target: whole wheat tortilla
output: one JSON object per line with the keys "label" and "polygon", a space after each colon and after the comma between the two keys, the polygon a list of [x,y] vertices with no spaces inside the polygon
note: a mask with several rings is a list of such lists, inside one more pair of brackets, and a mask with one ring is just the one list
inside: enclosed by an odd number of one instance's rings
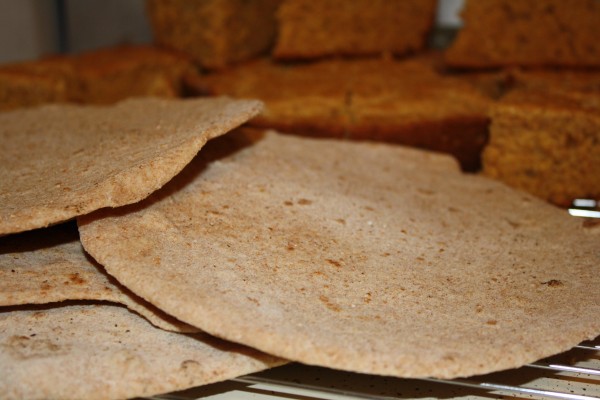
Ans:
{"label": "whole wheat tortilla", "polygon": [[25,309],[0,308],[0,391],[4,399],[111,399],[153,395],[228,379],[282,364],[283,361],[244,347],[212,338],[205,334],[180,334],[154,328],[143,319],[121,307],[106,305],[71,305],[60,307]]}
{"label": "whole wheat tortilla", "polygon": [[42,304],[72,300],[85,300],[108,301],[122,304],[146,318],[157,327],[176,332],[198,332],[199,330],[166,314],[129,291],[110,276],[92,259],[86,255],[80,243],[76,225],[67,223],[49,228],[0,237],[0,306],[12,306],[30,304]]}
{"label": "whole wheat tortilla", "polygon": [[164,184],[180,171],[209,139],[227,132],[257,114],[261,108],[261,103],[254,101],[236,101],[224,98],[185,100],[165,100],[149,98],[125,100],[114,106],[49,105],[34,109],[12,111],[0,114],[0,214],[0,235],[42,227],[81,215],[103,207],[115,207],[139,201]]}
{"label": "whole wheat tortilla", "polygon": [[397,147],[304,139],[270,133],[255,143],[216,160],[206,161],[217,145],[233,147],[229,134],[208,148],[177,179],[143,203],[118,210],[103,210],[78,220],[83,247],[124,285],[165,311],[212,334],[292,360],[339,369],[394,376],[452,378],[512,368],[567,349],[600,333],[600,229],[586,226],[559,209],[483,177],[460,174],[450,159]]}

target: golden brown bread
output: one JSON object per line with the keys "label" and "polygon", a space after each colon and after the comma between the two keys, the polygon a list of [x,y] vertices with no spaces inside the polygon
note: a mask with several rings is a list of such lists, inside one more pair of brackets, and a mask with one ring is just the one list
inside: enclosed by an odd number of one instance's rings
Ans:
{"label": "golden brown bread", "polygon": [[54,56],[37,60],[0,66],[0,109],[8,109],[57,102],[71,102],[95,104],[109,104],[129,97],[140,96],[180,97],[185,94],[186,81],[198,73],[190,58],[180,53],[151,46],[134,46],[124,45],[67,56]]}
{"label": "golden brown bread", "polygon": [[47,103],[62,102],[68,101],[66,85],[63,80],[47,76],[24,72],[7,70],[0,69],[0,111],[16,109],[16,108],[34,106]]}
{"label": "golden brown bread", "polygon": [[152,27],[155,43],[175,49],[190,55],[198,65],[209,68],[219,68],[266,53],[271,47],[275,37],[275,12],[281,0],[199,0],[195,1],[179,0],[147,0],[147,13]]}
{"label": "golden brown bread", "polygon": [[264,59],[204,76],[197,83],[197,89],[207,94],[262,99],[266,105],[264,112],[250,122],[253,126],[278,129],[284,132],[315,136],[341,137],[360,140],[378,140],[411,145],[454,154],[466,170],[478,169],[480,152],[486,140],[488,120],[487,111],[490,99],[464,81],[438,74],[434,57],[424,56],[402,61],[379,59],[347,60],[339,59],[296,65],[279,64]]}
{"label": "golden brown bread", "polygon": [[594,93],[600,94],[600,70],[588,69],[514,69],[509,72],[513,87],[521,87],[542,89],[553,88],[571,91]]}
{"label": "golden brown bread", "polygon": [[465,68],[485,68],[505,66],[600,66],[600,43],[598,39],[598,21],[600,21],[600,2],[594,0],[468,0],[462,13],[464,26],[447,52],[446,60],[449,65]]}
{"label": "golden brown bread", "polygon": [[435,18],[437,0],[404,0],[400,1],[380,0],[284,0],[278,11],[277,18],[279,31],[273,54],[278,59],[307,59],[335,55],[374,55],[386,53],[399,55],[423,50],[427,42],[427,37]]}
{"label": "golden brown bread", "polygon": [[483,173],[517,188],[530,192],[557,205],[569,206],[574,198],[600,198],[600,179],[596,171],[600,171],[600,93],[585,93],[555,89],[523,88],[511,92],[492,108],[491,115],[490,139],[483,155]]}
{"label": "golden brown bread", "polygon": [[181,97],[184,93],[185,79],[197,73],[196,68],[188,57],[182,53],[153,46],[131,46],[123,45],[84,53],[74,56],[72,60],[80,83],[80,91],[76,100],[84,103],[97,104],[109,104],[128,97],[140,96]]}

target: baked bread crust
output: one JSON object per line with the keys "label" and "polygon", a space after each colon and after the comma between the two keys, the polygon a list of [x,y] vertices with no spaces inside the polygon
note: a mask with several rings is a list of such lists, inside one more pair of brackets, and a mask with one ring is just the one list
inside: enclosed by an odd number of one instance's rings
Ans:
{"label": "baked bread crust", "polygon": [[451,66],[465,68],[484,68],[508,66],[600,66],[600,42],[598,42],[598,21],[600,21],[600,2],[593,0],[522,0],[518,1],[506,0],[471,0],[466,2],[462,15],[464,24],[456,39],[446,53],[446,61]]}
{"label": "baked bread crust", "polygon": [[334,55],[373,55],[386,53],[401,55],[424,49],[435,18],[437,0],[404,0],[400,1],[378,0],[284,0],[277,13],[279,32],[273,54],[278,59],[308,59]]}
{"label": "baked bread crust", "polygon": [[555,89],[523,88],[511,92],[492,108],[491,115],[490,140],[483,154],[483,174],[502,181],[512,186],[529,192],[560,206],[570,206],[574,198],[600,198],[600,179],[596,171],[600,171],[600,95]]}
{"label": "baked bread crust", "polygon": [[276,29],[275,12],[281,0],[210,0],[198,1],[176,0],[148,0],[147,5],[147,12],[153,32],[155,42],[161,45],[182,51],[190,55],[197,64],[210,69],[222,68],[226,66],[267,52],[274,42]]}
{"label": "baked bread crust", "polygon": [[489,98],[464,80],[441,75],[436,70],[435,59],[428,55],[403,61],[380,59],[347,60],[337,59],[297,65],[278,64],[264,59],[204,76],[196,84],[197,91],[211,95],[226,95],[243,98],[258,98],[266,103],[263,113],[248,123],[256,127],[277,129],[284,132],[303,135],[345,138],[359,140],[378,140],[421,147],[454,155],[466,170],[477,170],[480,165],[480,154],[487,138]]}

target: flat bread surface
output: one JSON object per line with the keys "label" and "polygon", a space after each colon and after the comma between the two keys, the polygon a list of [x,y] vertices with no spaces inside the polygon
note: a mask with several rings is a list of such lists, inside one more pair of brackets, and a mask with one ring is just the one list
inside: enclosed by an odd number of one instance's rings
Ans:
{"label": "flat bread surface", "polygon": [[242,346],[222,341],[204,334],[180,334],[154,328],[143,319],[121,307],[106,305],[70,305],[58,307],[32,309],[0,308],[0,391],[5,399],[111,399],[149,396],[215,382],[266,369],[283,363],[283,361]]}
{"label": "flat bread surface", "polygon": [[124,100],[114,106],[49,105],[33,109],[11,111],[0,114],[0,212],[0,235],[34,229],[70,219],[103,207],[116,207],[139,201],[163,185],[183,168],[209,139],[228,132],[260,112],[261,103],[256,101],[236,101],[225,98],[182,100],[146,98]]}
{"label": "flat bread surface", "polygon": [[163,312],[134,294],[109,275],[90,257],[86,255],[80,243],[76,225],[72,223],[65,223],[48,228],[0,237],[0,307],[33,304],[43,304],[73,300],[107,301],[121,304],[144,317],[157,327],[176,332],[198,332],[199,329],[179,321]]}
{"label": "flat bread surface", "polygon": [[100,210],[77,220],[84,248],[124,285],[165,311],[212,334],[295,361],[346,370],[394,376],[455,378],[516,367],[567,349],[600,333],[600,262],[599,229],[567,215],[565,211],[483,177],[461,174],[452,160],[439,155],[379,144],[311,140],[270,133],[241,145],[243,137],[227,135],[206,148],[174,181],[142,203],[117,210]]}

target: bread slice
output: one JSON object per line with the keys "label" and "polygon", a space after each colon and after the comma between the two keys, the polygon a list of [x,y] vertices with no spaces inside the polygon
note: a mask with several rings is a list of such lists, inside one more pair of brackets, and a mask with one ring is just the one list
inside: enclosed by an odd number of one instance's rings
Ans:
{"label": "bread slice", "polygon": [[65,82],[60,79],[31,73],[8,70],[0,68],[0,111],[10,110],[25,107],[29,107],[47,103],[64,102],[68,101],[68,96]]}
{"label": "bread slice", "polygon": [[152,46],[140,45],[136,46],[125,45],[95,50],[68,56],[56,56],[0,66],[0,109],[9,109],[55,102],[70,102],[90,104],[110,104],[129,97],[154,96],[169,98],[181,97],[185,95],[187,79],[192,79],[199,72],[190,59],[181,53]]}
{"label": "bread slice", "polygon": [[267,53],[274,41],[276,28],[275,13],[281,0],[200,0],[196,1],[178,0],[148,0],[147,5],[147,12],[153,32],[155,43],[178,50],[190,55],[198,65],[208,68],[221,68],[234,63]]}
{"label": "bread slice", "polygon": [[207,94],[261,99],[266,105],[262,114],[249,123],[257,127],[278,129],[284,132],[306,135],[345,138],[359,140],[375,140],[412,145],[451,154],[458,158],[465,169],[476,170],[480,164],[480,153],[486,140],[488,121],[487,111],[491,100],[470,84],[438,73],[436,58],[427,56],[399,61],[384,59],[346,60],[338,59],[298,65],[279,64],[265,59],[204,76],[196,85],[197,91]]}
{"label": "bread slice", "polygon": [[435,18],[437,0],[404,0],[400,1],[378,0],[284,0],[277,13],[278,29],[277,42],[272,54],[278,59],[309,59],[327,56],[349,55],[353,56],[391,54],[402,55],[422,50],[426,47],[428,35]]}
{"label": "bread slice", "polygon": [[600,21],[600,2],[593,0],[577,0],[573,1],[555,0],[467,0],[462,15],[464,26],[446,53],[446,60],[449,65],[464,68],[486,68],[508,66],[565,66],[576,67],[581,66],[596,67],[600,66],[600,43],[598,39],[598,21]]}
{"label": "bread slice", "polygon": [[85,104],[110,104],[129,97],[154,96],[169,98],[182,97],[185,90],[185,80],[198,72],[190,58],[179,52],[162,49],[158,47],[141,45],[135,46],[123,45],[88,52],[73,56],[72,61],[77,74],[80,89],[74,100]]}
{"label": "bread slice", "polygon": [[600,177],[595,171],[600,171],[600,94],[560,90],[524,88],[512,91],[492,108],[491,115],[490,139],[483,155],[483,173],[517,188],[527,191],[558,205],[569,206],[574,198],[600,198]]}
{"label": "bread slice", "polygon": [[514,87],[524,88],[547,89],[547,88],[588,93],[593,93],[600,94],[600,70],[588,69],[519,69],[510,70],[511,79]]}

